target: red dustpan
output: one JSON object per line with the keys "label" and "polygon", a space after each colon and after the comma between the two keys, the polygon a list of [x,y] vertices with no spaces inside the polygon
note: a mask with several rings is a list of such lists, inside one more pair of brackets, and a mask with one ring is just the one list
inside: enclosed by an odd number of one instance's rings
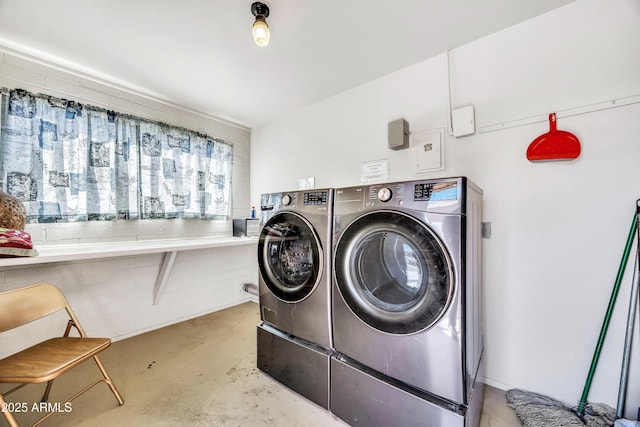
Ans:
{"label": "red dustpan", "polygon": [[580,155],[581,149],[580,143],[577,137],[568,131],[557,130],[555,112],[549,115],[550,128],[549,132],[539,136],[528,146],[527,153],[527,159],[533,162],[571,160],[576,158]]}

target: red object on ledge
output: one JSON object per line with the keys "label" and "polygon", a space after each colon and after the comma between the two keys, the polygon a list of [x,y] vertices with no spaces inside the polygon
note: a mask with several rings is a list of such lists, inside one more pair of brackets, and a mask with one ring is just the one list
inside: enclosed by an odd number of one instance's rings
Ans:
{"label": "red object on ledge", "polygon": [[37,256],[38,254],[37,250],[33,248],[31,237],[27,232],[20,230],[4,228],[0,228],[0,258],[8,257],[31,256]]}

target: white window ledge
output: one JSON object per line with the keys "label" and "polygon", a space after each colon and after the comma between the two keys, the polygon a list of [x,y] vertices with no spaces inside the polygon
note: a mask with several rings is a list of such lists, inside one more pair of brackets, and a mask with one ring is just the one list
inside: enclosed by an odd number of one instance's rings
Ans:
{"label": "white window ledge", "polygon": [[228,246],[251,245],[257,245],[259,239],[244,237],[195,237],[193,238],[182,238],[94,243],[84,243],[64,245],[47,245],[35,247],[40,255],[33,257],[22,257],[0,258],[0,269],[7,268],[12,268],[42,264],[110,258],[143,255],[147,254],[164,253],[164,258],[153,291],[153,305],[157,304],[160,292],[168,278],[178,251],[215,248]]}

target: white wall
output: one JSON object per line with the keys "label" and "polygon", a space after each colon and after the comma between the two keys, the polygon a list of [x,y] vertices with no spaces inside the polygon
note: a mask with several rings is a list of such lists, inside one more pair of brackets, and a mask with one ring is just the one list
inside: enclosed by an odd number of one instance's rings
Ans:
{"label": "white wall", "polygon": [[[260,193],[298,188],[298,178],[315,176],[317,188],[359,185],[361,161],[389,159],[391,181],[428,177],[467,175],[484,189],[484,221],[492,222],[493,236],[484,242],[484,273],[486,382],[504,389],[518,387],[540,392],[573,405],[579,401],[640,191],[640,104],[563,118],[558,120],[558,127],[578,135],[582,145],[581,157],[571,162],[529,163],[525,155],[528,144],[549,128],[545,122],[460,138],[448,137],[446,171],[419,175],[414,174],[412,150],[387,150],[387,123],[402,116],[409,121],[413,133],[447,126],[447,74],[444,54],[299,110],[253,131],[251,150],[251,201],[258,205]],[[452,106],[475,105],[477,127],[575,108],[603,101],[640,94],[640,4],[635,0],[580,0],[555,11],[450,51]],[[627,270],[589,398],[593,402],[605,402],[615,408],[632,268]],[[633,356],[627,415],[633,418],[640,403],[638,380],[640,361],[636,329],[636,346]]]}
{"label": "white wall", "polygon": [[[60,286],[76,310],[88,333],[120,339],[249,300],[251,296],[241,291],[241,284],[246,281],[257,283],[257,265],[254,245],[180,252],[157,305],[152,305],[152,292],[162,260],[162,254],[82,262],[69,262],[23,268],[0,268],[0,292],[42,281],[49,281]],[[183,127],[231,142],[234,148],[233,187],[233,217],[249,216],[249,130],[165,103],[56,66],[8,49],[0,47],[0,86],[7,88],[22,88],[37,93],[44,93]],[[36,249],[43,245],[201,236],[232,235],[232,221],[190,220],[171,219],[167,220],[141,220],[48,224],[28,224],[25,230],[32,235]],[[0,357],[11,350],[3,343]],[[22,347],[21,340],[15,339],[11,345]]]}

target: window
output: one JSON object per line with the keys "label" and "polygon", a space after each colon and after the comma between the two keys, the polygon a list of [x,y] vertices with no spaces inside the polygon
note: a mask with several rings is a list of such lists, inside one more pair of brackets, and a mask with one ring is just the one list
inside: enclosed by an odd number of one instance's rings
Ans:
{"label": "window", "polygon": [[0,176],[8,193],[20,198],[27,210],[27,221],[33,223],[146,218],[189,218],[228,219],[230,215],[233,154],[233,147],[224,141],[181,128],[66,100],[16,89],[2,94],[2,127],[0,137]]}

